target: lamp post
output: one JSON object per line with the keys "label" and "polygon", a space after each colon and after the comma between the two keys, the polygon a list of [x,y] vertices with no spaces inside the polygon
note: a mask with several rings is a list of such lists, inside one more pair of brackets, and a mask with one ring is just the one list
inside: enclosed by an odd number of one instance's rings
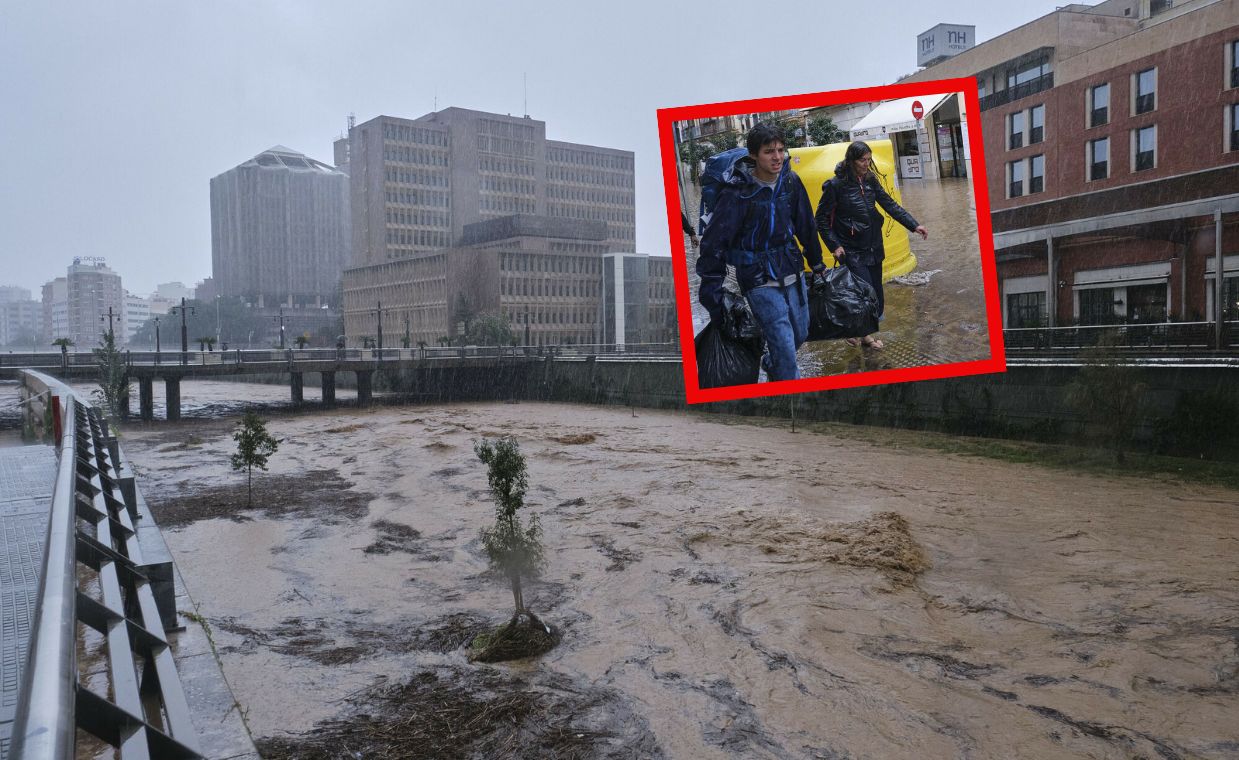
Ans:
{"label": "lamp post", "polygon": [[196,314],[196,308],[191,306],[186,306],[186,298],[182,296],[180,305],[171,308],[170,313],[179,310],[181,321],[181,365],[187,364],[188,359],[187,355],[188,349],[186,310],[188,309],[190,313]]}
{"label": "lamp post", "polygon": [[280,334],[279,332],[280,341],[279,348],[284,351],[285,347],[285,317],[283,314],[283,307],[280,307],[278,316],[273,317],[273,319],[278,320],[280,328]]}
{"label": "lamp post", "polygon": [[158,316],[154,317],[156,352],[155,362],[157,366],[160,362],[160,352],[161,348],[160,343],[160,320]]}
{"label": "lamp post", "polygon": [[220,295],[217,294],[215,297],[217,317],[217,323],[216,340],[217,344],[222,343],[221,338],[220,304]]}
{"label": "lamp post", "polygon": [[383,310],[381,305],[381,301],[378,301],[376,310],[374,310],[377,315],[377,347],[379,354],[379,359],[382,360],[383,340],[382,316]]}

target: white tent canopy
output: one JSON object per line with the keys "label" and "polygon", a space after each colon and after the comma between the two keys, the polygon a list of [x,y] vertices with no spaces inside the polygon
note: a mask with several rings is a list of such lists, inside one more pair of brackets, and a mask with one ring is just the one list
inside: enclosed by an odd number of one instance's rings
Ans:
{"label": "white tent canopy", "polygon": [[851,139],[884,137],[891,133],[907,131],[916,129],[917,122],[912,113],[913,102],[920,101],[924,109],[924,118],[938,108],[952,93],[915,96],[889,101],[882,103],[853,126],[850,132]]}

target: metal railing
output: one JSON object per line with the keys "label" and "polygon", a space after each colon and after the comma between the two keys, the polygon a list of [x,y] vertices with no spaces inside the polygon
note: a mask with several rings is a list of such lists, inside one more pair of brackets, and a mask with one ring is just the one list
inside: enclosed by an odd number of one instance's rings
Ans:
{"label": "metal railing", "polygon": [[[95,409],[66,389],[58,394],[59,463],[49,519],[47,550],[13,734],[12,757],[33,760],[59,760],[73,756],[77,729],[83,729],[118,749],[121,758],[199,758],[198,741],[149,580],[141,571],[142,557],[135,527],[136,503],[127,503],[119,480],[119,448]],[[80,681],[77,662],[79,623],[102,634],[106,659],[106,688],[98,691]]]}
{"label": "metal railing", "polygon": [[1046,328],[1008,328],[1003,331],[1005,346],[1008,352],[1035,351],[1077,351],[1103,345],[1120,350],[1153,349],[1161,353],[1217,351],[1232,352],[1239,349],[1239,321],[1223,322],[1221,347],[1216,345],[1216,325],[1212,322],[1184,322],[1137,324],[1077,326]]}
{"label": "metal railing", "polygon": [[979,108],[983,111],[1006,104],[1043,91],[1053,87],[1053,71],[1034,79],[1004,89],[985,96],[979,99]]}

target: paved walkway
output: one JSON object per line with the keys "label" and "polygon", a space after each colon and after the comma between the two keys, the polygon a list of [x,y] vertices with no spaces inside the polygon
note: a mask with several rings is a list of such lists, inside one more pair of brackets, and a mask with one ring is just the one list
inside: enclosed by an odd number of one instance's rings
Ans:
{"label": "paved walkway", "polygon": [[11,733],[17,707],[17,701],[37,600],[39,580],[43,564],[48,515],[56,476],[57,460],[54,448],[48,444],[0,449],[0,760],[8,757]]}

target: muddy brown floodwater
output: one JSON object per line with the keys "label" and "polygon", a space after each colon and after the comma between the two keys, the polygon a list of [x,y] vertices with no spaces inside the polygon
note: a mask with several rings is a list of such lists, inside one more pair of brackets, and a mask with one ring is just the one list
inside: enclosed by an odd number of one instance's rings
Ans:
{"label": "muddy brown floodwater", "polygon": [[[538,742],[554,743],[556,756],[707,758],[1170,758],[1239,757],[1239,509],[1234,491],[1138,479],[1113,479],[861,442],[832,427],[816,434],[686,413],[524,403],[345,410],[273,417],[269,426],[283,442],[269,473],[255,475],[260,503],[271,496],[271,511],[241,509],[227,420],[131,427],[123,439],[194,599],[211,627],[227,677],[265,751],[295,755],[324,727],[388,726],[383,711],[409,705],[404,728],[426,730],[446,713],[490,716],[499,732],[460,733],[459,756],[551,756]],[[512,597],[487,576],[477,531],[493,514],[474,440],[513,435],[529,459],[529,506],[542,517],[550,565],[530,607],[564,633],[560,645],[541,658],[502,665],[469,665],[461,646],[471,633],[507,618]],[[432,743],[404,745],[394,756],[432,756],[453,754]]]}

